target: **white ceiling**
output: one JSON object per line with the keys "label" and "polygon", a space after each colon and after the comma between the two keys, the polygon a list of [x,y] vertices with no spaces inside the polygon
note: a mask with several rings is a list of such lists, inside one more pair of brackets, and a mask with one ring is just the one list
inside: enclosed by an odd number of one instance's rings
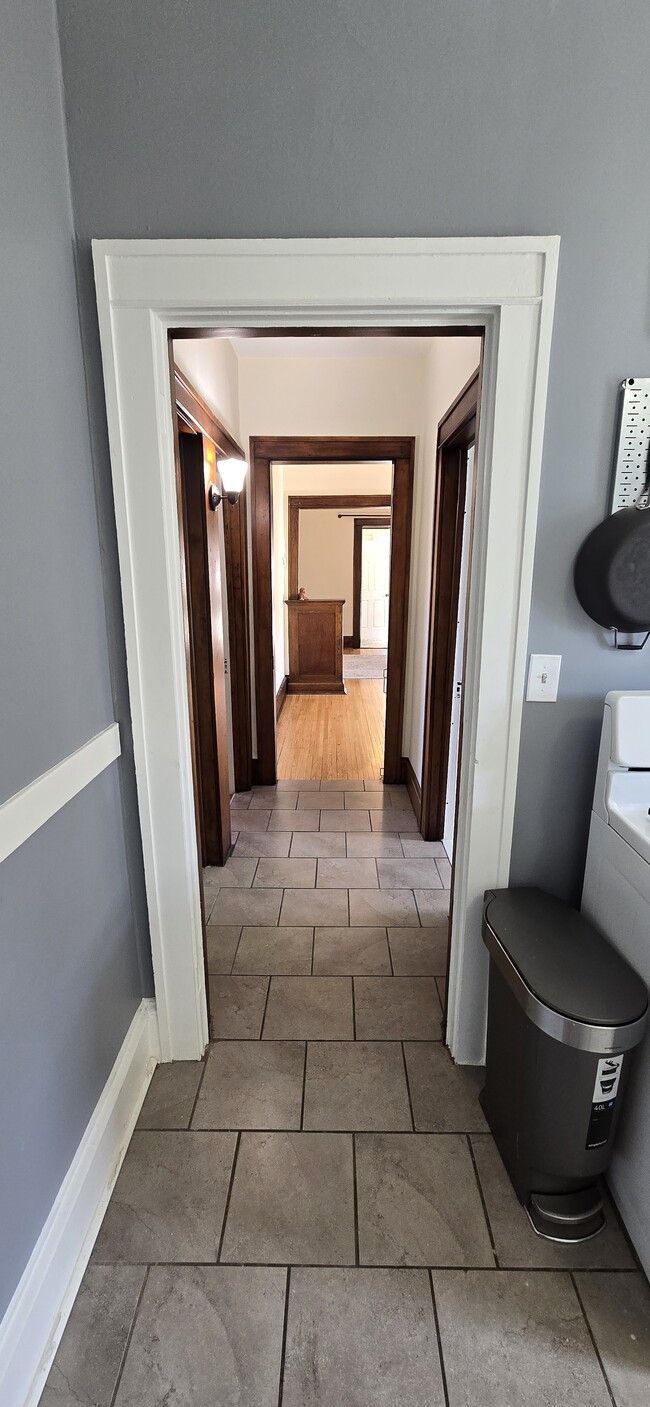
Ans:
{"label": "white ceiling", "polygon": [[368,357],[382,358],[389,357],[424,357],[436,339],[430,336],[415,335],[399,337],[370,336],[348,337],[339,336],[267,337],[233,337],[229,339],[239,359],[267,358]]}

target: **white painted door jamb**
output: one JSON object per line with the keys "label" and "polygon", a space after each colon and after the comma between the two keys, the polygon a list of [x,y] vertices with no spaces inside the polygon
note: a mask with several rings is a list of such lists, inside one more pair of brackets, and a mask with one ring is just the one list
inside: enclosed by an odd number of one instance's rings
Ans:
{"label": "white painted door jamb", "polygon": [[487,966],[479,933],[483,889],[508,883],[541,455],[559,243],[558,237],[416,239],[95,241],[93,246],[117,523],[138,790],[162,1059],[200,1057],[208,1038],[190,742],[172,428],[166,342],[170,326],[486,326],[478,467],[477,504],[468,618],[468,644],[451,951],[448,1039],[453,1056],[465,1064],[483,1059]]}

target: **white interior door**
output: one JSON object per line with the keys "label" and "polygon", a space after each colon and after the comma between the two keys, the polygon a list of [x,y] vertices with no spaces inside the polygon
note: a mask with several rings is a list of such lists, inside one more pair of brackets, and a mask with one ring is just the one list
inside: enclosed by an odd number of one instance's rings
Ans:
{"label": "white interior door", "polygon": [[361,647],[386,648],[388,641],[389,591],[390,571],[390,529],[363,528],[362,533],[362,569],[360,643]]}
{"label": "white interior door", "polygon": [[466,612],[468,587],[470,507],[473,478],[474,444],[467,451],[467,471],[460,572],[452,706],[443,844],[450,860],[452,859],[457,787],[462,702]]}

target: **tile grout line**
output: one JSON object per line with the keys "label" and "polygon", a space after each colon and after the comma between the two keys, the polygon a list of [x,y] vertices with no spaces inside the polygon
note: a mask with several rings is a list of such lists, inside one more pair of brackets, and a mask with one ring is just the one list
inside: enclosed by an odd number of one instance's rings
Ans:
{"label": "tile grout line", "polygon": [[235,1147],[226,1200],[224,1207],[222,1226],[219,1241],[216,1260],[216,1264],[220,1264],[223,1245],[225,1235],[231,1196],[233,1188],[238,1157],[241,1144],[242,1132],[237,1131]]}
{"label": "tile grout line", "polygon": [[[243,933],[243,927],[246,925],[241,925],[231,965],[230,973],[224,975],[243,975],[241,974],[235,974],[234,969]],[[211,975],[220,975],[218,974],[208,974],[208,978]]]}
{"label": "tile grout line", "polygon": [[352,1157],[353,1179],[353,1201],[354,1223],[355,1255],[355,1266],[360,1266],[359,1231],[358,1200],[357,1166],[356,1151],[356,1132],[352,1132]]}
{"label": "tile grout line", "polygon": [[306,1074],[308,1050],[308,1046],[309,1042],[305,1039],[304,1046],[303,1074],[300,1117],[299,1130],[304,1132],[304,1112],[306,1092]]}
{"label": "tile grout line", "polygon": [[450,1400],[449,1395],[444,1357],[435,1292],[433,1282],[433,1271],[429,1267],[428,1274],[430,1286],[434,1324],[438,1347],[440,1365],[444,1399],[446,1407],[449,1407]]}
{"label": "tile grout line", "polygon": [[285,1300],[283,1320],[283,1326],[279,1374],[278,1397],[278,1407],[282,1407],[284,1391],[284,1382],[286,1351],[287,1334],[288,1326],[289,1303],[291,1284],[291,1264],[287,1268],[285,1286]]}
{"label": "tile grout line", "polygon": [[405,1052],[405,1043],[402,1039],[400,1043],[407,1091],[412,1128],[412,1132],[416,1133],[414,1115],[408,1071]]}
{"label": "tile grout line", "polygon": [[270,992],[272,977],[269,975],[267,982],[267,988],[263,1012],[259,1033],[257,1040],[260,1041],[263,1039],[263,1034]]}
{"label": "tile grout line", "polygon": [[151,1266],[148,1262],[145,1266],[145,1272],[142,1284],[137,1300],[136,1305],[120,1362],[114,1388],[110,1398],[109,1407],[114,1407],[119,1390],[128,1354],[131,1344],[142,1301],[149,1276]]}
{"label": "tile grout line", "polygon": [[311,960],[311,964],[310,975],[313,976],[314,974],[315,942],[315,929],[316,925],[312,925],[312,941]]}
{"label": "tile grout line", "polygon": [[352,1012],[352,1027],[353,1031],[352,1040],[357,1041],[356,1026],[356,1002],[355,979],[353,975],[350,980],[351,980]]}
{"label": "tile grout line", "polygon": [[203,1066],[199,1080],[196,1093],[193,1101],[188,1123],[185,1131],[192,1131],[192,1123],[195,1113],[201,1089],[204,1081],[207,1068],[209,1050],[204,1054],[203,1061]]}
{"label": "tile grout line", "polygon": [[588,1334],[601,1370],[608,1393],[613,1407],[616,1407],[616,1400],[605,1369],[604,1364],[593,1333],[591,1326],[575,1277],[575,1271],[571,1270],[569,1274],[585,1324]]}
{"label": "tile grout line", "polygon": [[487,1227],[492,1250],[494,1257],[496,1269],[500,1269],[499,1261],[489,1215],[472,1144],[469,1133],[465,1133],[465,1137],[473,1167],[477,1186]]}
{"label": "tile grout line", "polygon": [[391,972],[390,976],[395,976],[392,951],[389,930],[388,925],[385,928],[386,939],[389,955],[389,960]]}

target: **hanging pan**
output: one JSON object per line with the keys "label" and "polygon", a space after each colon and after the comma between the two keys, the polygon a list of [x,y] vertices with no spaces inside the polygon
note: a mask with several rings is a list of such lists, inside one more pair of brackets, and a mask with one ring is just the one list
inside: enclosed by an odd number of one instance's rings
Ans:
{"label": "hanging pan", "polygon": [[615,644],[618,633],[650,633],[650,494],[646,491],[634,505],[615,512],[593,529],[579,550],[574,569],[574,581],[576,593],[583,609],[596,623],[615,632]]}

